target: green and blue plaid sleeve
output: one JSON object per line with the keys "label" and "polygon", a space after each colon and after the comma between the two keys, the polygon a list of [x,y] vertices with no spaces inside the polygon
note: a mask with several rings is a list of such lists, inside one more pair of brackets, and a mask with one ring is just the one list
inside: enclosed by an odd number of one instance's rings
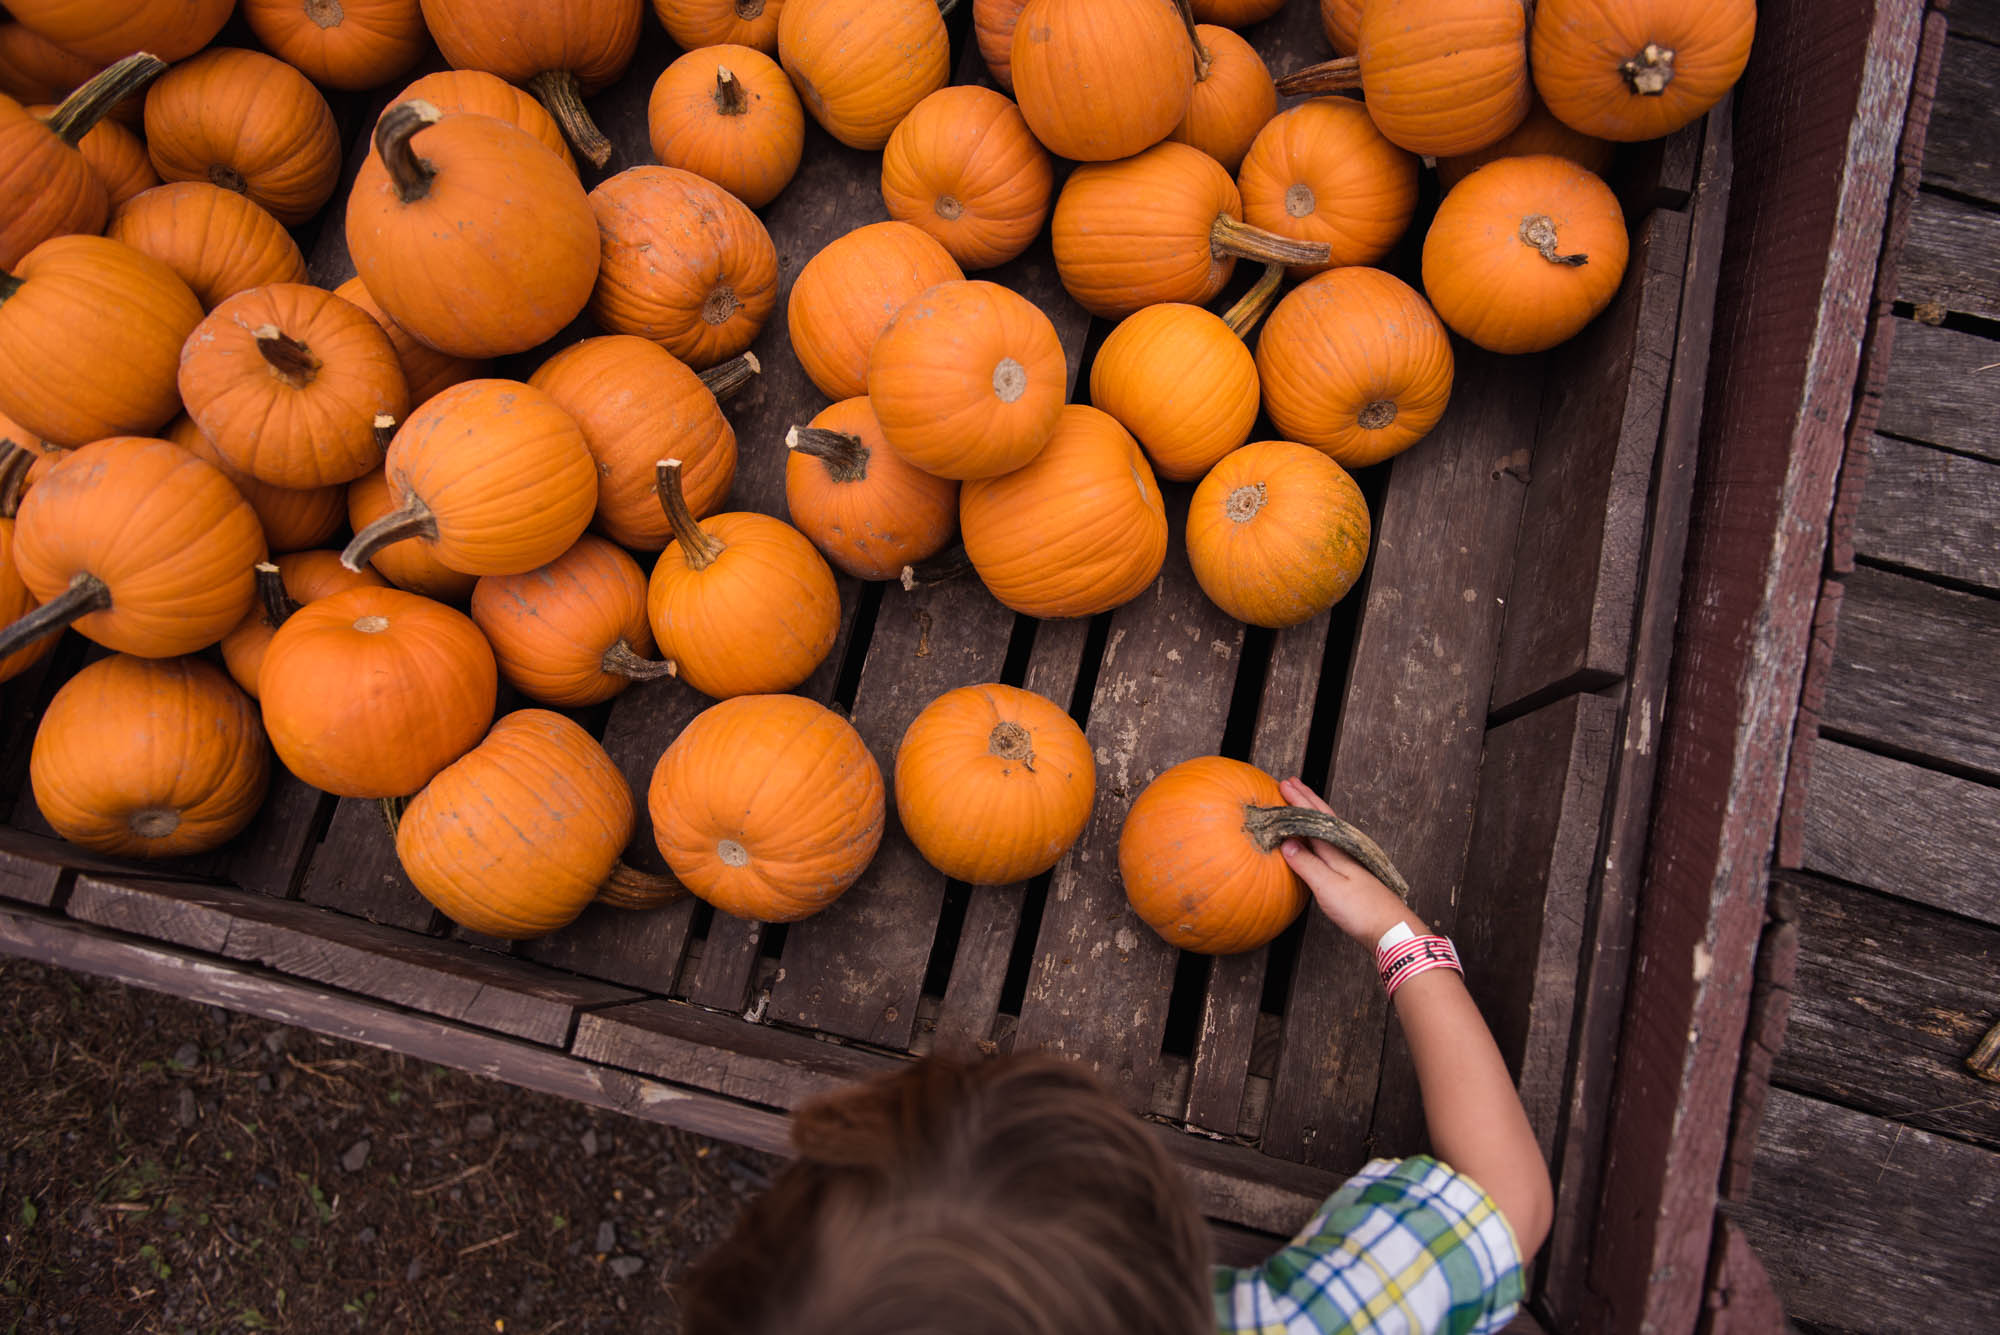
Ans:
{"label": "green and blue plaid sleeve", "polygon": [[1218,1328],[1222,1335],[1419,1335],[1487,1335],[1507,1325],[1523,1298],[1522,1260],[1512,1230],[1485,1192],[1469,1179],[1427,1155],[1401,1160],[1375,1160],[1336,1191],[1293,1241],[1256,1269],[1216,1268],[1213,1279]]}

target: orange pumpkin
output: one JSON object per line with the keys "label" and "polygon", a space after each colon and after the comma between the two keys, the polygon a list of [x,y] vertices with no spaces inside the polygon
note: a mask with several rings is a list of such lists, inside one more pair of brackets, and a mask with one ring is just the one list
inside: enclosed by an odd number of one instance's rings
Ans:
{"label": "orange pumpkin", "polygon": [[95,77],[44,117],[0,94],[0,268],[12,268],[35,246],[50,236],[101,232],[109,209],[107,190],[77,145],[117,100],[131,94],[166,67],[158,59],[142,54],[129,57]]}
{"label": "orange pumpkin", "polygon": [[936,476],[961,479],[998,476],[1030,462],[1054,430],[1066,397],[1068,362],[1048,314],[1010,289],[982,280],[940,283],[905,304],[875,344],[869,362],[868,395],[886,440],[905,460]]}
{"label": "orange pumpkin", "polygon": [[[437,559],[435,545],[414,537],[388,543],[372,553],[368,563],[393,586],[442,602],[462,603],[469,599],[479,577],[450,569]],[[358,533],[396,510],[397,503],[384,472],[379,470],[354,481],[345,491],[350,526]]]}
{"label": "orange pumpkin", "polygon": [[1104,411],[1080,405],[1068,405],[1045,448],[1027,465],[1003,476],[969,482],[961,492],[960,521],[965,550],[984,583],[1001,603],[1027,615],[1048,618],[1087,616],[1116,607],[1140,595],[1163,568],[1168,530],[1163,502],[1149,464],[1129,433]]}
{"label": "orange pumpkin", "polygon": [[828,397],[837,400],[866,394],[869,358],[872,347],[907,301],[939,283],[964,278],[959,266],[942,244],[910,223],[890,221],[865,225],[836,238],[808,260],[794,281],[787,306],[788,331],[793,350],[810,379]]}
{"label": "orange pumpkin", "polygon": [[909,109],[948,82],[950,51],[949,37],[935,0],[788,0],[779,16],[777,56],[809,112],[836,139],[854,149],[880,150]]}
{"label": "orange pumpkin", "polygon": [[1205,24],[1223,25],[1230,28],[1239,28],[1261,22],[1273,16],[1284,7],[1284,0],[1192,0],[1191,8],[1196,19]]}
{"label": "orange pumpkin", "polygon": [[822,663],[837,637],[840,619],[839,591],[827,562],[801,532],[778,519],[752,512],[723,513],[698,522],[687,507],[681,488],[680,461],[669,459],[658,464],[660,499],[676,534],[655,565],[648,588],[648,617],[661,652],[678,663],[681,678],[700,692],[716,698],[789,690],[801,684]]}
{"label": "orange pumpkin", "polygon": [[1570,339],[1607,306],[1618,291],[1629,253],[1625,226],[1618,199],[1599,178],[1564,157],[1534,156],[1498,160],[1472,173],[1446,196],[1426,237],[1423,258],[1424,285],[1439,315],[1453,330],[1487,350],[1510,354],[1540,351]]}
{"label": "orange pumpkin", "polygon": [[578,152],[601,168],[609,160],[611,145],[591,119],[581,99],[607,87],[625,71],[636,49],[643,8],[642,0],[421,0],[424,21],[443,55],[454,67],[484,70],[527,87],[543,102]]}
{"label": "orange pumpkin", "polygon": [[1449,401],[1453,371],[1451,345],[1443,325],[1423,297],[1391,275],[1369,268],[1350,267],[1322,272],[1289,293],[1271,313],[1258,342],[1256,358],[1267,414],[1286,438],[1314,446],[1347,468],[1363,467],[1392,457],[1425,436],[1442,416]]}
{"label": "orange pumpkin", "polygon": [[635,825],[630,787],[602,747],[576,723],[551,711],[527,708],[501,717],[478,745],[439,772],[402,812],[395,835],[398,858],[416,889],[464,929],[510,940],[542,936],[571,922],[621,870],[618,861]]}
{"label": "orange pumpkin", "polygon": [[1053,163],[1011,101],[990,89],[965,84],[938,90],[919,103],[894,131],[883,153],[881,191],[891,217],[924,230],[966,269],[990,268],[1018,257],[1039,234],[1049,212],[1054,186]]}
{"label": "orange pumpkin", "polygon": [[1270,121],[1258,134],[1243,161],[1239,181],[1247,223],[1296,240],[1326,242],[1331,252],[1326,262],[1294,269],[1300,276],[1326,268],[1374,263],[1385,257],[1407,229],[1417,202],[1418,159],[1383,137],[1361,103],[1345,98],[1323,97],[1300,103]]}
{"label": "orange pumpkin", "polygon": [[464,614],[414,594],[387,588],[356,588],[307,604],[289,616],[270,639],[259,678],[262,716],[276,754],[292,773],[313,786],[340,796],[374,798],[403,796],[416,792],[437,772],[477,744],[493,718],[498,678],[492,652],[478,628]]}
{"label": "orange pumpkin", "polygon": [[599,269],[599,241],[589,199],[571,170],[524,131],[488,116],[462,114],[442,116],[423,102],[403,102],[392,107],[375,126],[375,149],[362,164],[347,205],[344,230],[356,271],[383,310],[418,341],[454,357],[489,358],[527,350],[548,339],[574,319],[589,299]]}
{"label": "orange pumpkin", "polygon": [[149,51],[165,62],[178,61],[201,50],[216,36],[233,10],[233,0],[124,0],[112,5],[77,0],[11,0],[7,7],[14,18],[52,42],[83,58],[107,63],[136,51]]}
{"label": "orange pumpkin", "polygon": [[728,914],[771,922],[794,922],[827,907],[859,877],[879,848],[886,811],[884,784],[879,765],[851,724],[817,702],[786,694],[727,699],[698,715],[665,750],[655,769],[647,798],[656,840],[671,871],[697,896]]}
{"label": "orange pumpkin", "polygon": [[222,472],[254,510],[270,552],[292,552],[314,547],[330,539],[347,516],[344,488],[337,485],[303,490],[274,486],[236,470],[195,423],[183,413],[161,433],[168,440]]}
{"label": "orange pumpkin", "polygon": [[1286,239],[1241,223],[1242,200],[1234,180],[1212,156],[1185,144],[1168,141],[1125,161],[1084,165],[1072,173],[1058,197],[1052,218],[1051,239],[1059,277],[1070,294],[1091,313],[1118,320],[1143,306],[1166,300],[1200,305],[1216,296],[1228,281],[1238,257],[1291,265],[1318,264],[1328,257],[1327,245]]}
{"label": "orange pumpkin", "polygon": [[186,411],[234,469],[275,486],[306,490],[348,482],[382,464],[378,428],[399,422],[409,409],[408,391],[394,347],[371,315],[322,288],[283,282],[251,289],[226,299],[195,328],[182,352],[179,384]]}
{"label": "orange pumpkin", "polygon": [[660,551],[674,534],[658,498],[656,464],[663,454],[676,453],[683,460],[682,480],[687,506],[699,518],[713,513],[727,496],[737,469],[736,437],[707,381],[658,345],[633,336],[617,335],[583,340],[555,354],[534,372],[529,383],[547,394],[576,420],[599,474],[595,525],[621,545],[643,551]]}
{"label": "orange pumpkin", "polygon": [[436,108],[441,116],[459,113],[489,116],[513,124],[555,154],[574,173],[578,169],[562,129],[535,96],[495,75],[476,69],[451,69],[425,74],[408,85],[388,105],[420,100]]}
{"label": "orange pumpkin", "polygon": [[[0,627],[11,626],[34,610],[39,602],[22,580],[13,557],[13,539],[17,510],[30,467],[39,457],[33,447],[0,434]],[[19,675],[55,647],[59,637],[45,634],[27,643],[24,647],[0,659],[0,683]]]}
{"label": "orange pumpkin", "polygon": [[198,658],[145,659],[119,654],[86,665],[55,694],[38,726],[29,763],[36,806],[58,834],[75,844],[112,855],[160,858],[208,851],[228,841],[250,822],[264,799],[270,767],[256,708],[218,668]]}
{"label": "orange pumpkin", "polygon": [[255,699],[259,694],[259,678],[263,660],[275,631],[298,607],[349,589],[363,587],[386,587],[386,583],[372,568],[354,573],[340,564],[338,552],[328,550],[291,552],[255,567],[258,596],[249,614],[220,641],[225,665],[238,686]]}
{"label": "orange pumpkin", "polygon": [[11,550],[20,578],[42,606],[0,634],[0,659],[37,637],[73,623],[80,633],[114,650],[144,657],[168,657],[197,651],[220,639],[248,611],[254,592],[252,567],[266,555],[255,513],[222,473],[164,440],[112,436],[70,452],[33,486],[21,503]]}
{"label": "orange pumpkin", "polygon": [[523,574],[482,576],[472,593],[470,613],[492,645],[502,676],[523,694],[542,703],[573,708],[595,704],[618,695],[634,682],[674,675],[675,664],[648,658],[655,646],[646,615],[647,578],[635,561],[614,544],[586,534],[554,561]]}
{"label": "orange pumpkin", "polygon": [[867,396],[838,401],[818,414],[805,428],[795,427],[787,434],[786,497],[789,517],[839,569],[860,579],[879,580],[896,578],[904,567],[930,558],[949,542],[956,528],[959,484],[918,470],[888,446]]}
{"label": "orange pumpkin", "polygon": [[1363,0],[1319,0],[1322,29],[1335,52],[1342,56],[1352,56],[1358,48],[1358,33]]}
{"label": "orange pumpkin", "polygon": [[263,53],[216,47],[172,68],[147,90],[144,133],[154,165],[163,181],[203,180],[244,194],[286,225],[304,224],[328,201],[339,180],[342,156],[339,134],[326,100],[296,68]]}
{"label": "orange pumpkin", "polygon": [[1232,954],[1252,950],[1273,940],[1304,909],[1309,893],[1277,850],[1277,839],[1265,845],[1246,823],[1251,812],[1286,805],[1275,780],[1249,764],[1218,756],[1204,756],[1182,762],[1161,773],[1134,800],[1121,829],[1118,850],[1119,870],[1132,910],[1171,946],[1206,954]]}
{"label": "orange pumpkin", "polygon": [[653,0],[654,11],[675,44],[688,51],[715,45],[743,45],[772,56],[777,51],[777,27],[784,0]]}
{"label": "orange pumpkin", "polygon": [[341,558],[353,570],[388,544],[413,537],[433,546],[441,564],[470,575],[519,573],[547,563],[569,548],[587,525],[596,503],[597,471],[577,425],[548,395],[520,381],[484,378],[455,385],[429,400],[400,426],[388,448],[384,466],[397,509],[359,530]]}
{"label": "orange pumpkin", "polygon": [[724,46],[688,52],[668,66],[656,80],[647,105],[648,132],[655,156],[663,165],[687,170],[716,183],[755,209],[774,199],[795,174],[802,157],[804,112],[784,71],[764,53],[744,46]]}
{"label": "orange pumpkin", "polygon": [[484,361],[441,353],[418,341],[386,314],[368,291],[361,279],[356,275],[334,289],[335,295],[363,310],[373,318],[388,337],[402,369],[412,405],[421,405],[441,390],[466,380],[486,376],[489,371]]}
{"label": "orange pumpkin", "polygon": [[1132,156],[1165,138],[1187,115],[1195,84],[1196,58],[1189,25],[1172,0],[1029,0],[1016,23],[1010,54],[1013,92],[1034,135],[1055,154],[1082,162],[1105,162]]}
{"label": "orange pumpkin", "polygon": [[[105,187],[110,208],[114,212],[139,194],[161,184],[142,139],[120,122],[107,118],[90,127],[77,142],[76,148]],[[46,120],[57,108],[48,106],[31,107],[35,115]]]}
{"label": "orange pumpkin", "polygon": [[1436,168],[1440,184],[1447,192],[1473,171],[1498,158],[1551,154],[1567,158],[1602,177],[1611,165],[1614,150],[1611,142],[1582,134],[1554,117],[1537,96],[1526,119],[1512,132],[1487,148],[1463,156],[1439,159]]}
{"label": "orange pumpkin", "polygon": [[378,87],[406,72],[426,51],[430,38],[417,0],[242,0],[242,14],[261,45],[323,86],[346,90],[363,90]]}
{"label": "orange pumpkin", "polygon": [[1197,80],[1187,114],[1166,138],[1193,146],[1215,158],[1230,172],[1235,174],[1254,139],[1276,112],[1277,91],[1266,64],[1250,44],[1230,28],[1204,24],[1196,28],[1198,56]]}
{"label": "orange pumpkin", "polygon": [[739,199],[696,174],[668,167],[638,166],[616,174],[590,192],[589,199],[601,237],[601,271],[589,304],[592,317],[604,330],[649,338],[699,371],[747,350],[776,305],[777,257],[771,237],[755,214]]}
{"label": "orange pumpkin", "polygon": [[1361,13],[1356,51],[1367,109],[1386,138],[1415,154],[1441,157],[1476,151],[1512,131],[1526,115],[1531,98],[1524,7],[1519,0],[1368,0]]}
{"label": "orange pumpkin", "polygon": [[158,185],[130,199],[115,211],[105,234],[159,260],[181,277],[206,311],[245,289],[276,283],[307,283],[307,264],[297,243],[277,218],[243,195],[202,181]]}
{"label": "orange pumpkin", "polygon": [[[18,22],[0,22],[0,92],[27,106],[58,102],[100,72],[106,62],[92,60],[69,51]],[[138,108],[127,102],[113,113],[130,124],[136,124]]]}
{"label": "orange pumpkin", "polygon": [[974,36],[983,59],[997,84],[1009,93],[1013,92],[1011,53],[1013,35],[1027,0],[973,0]]}
{"label": "orange pumpkin", "polygon": [[978,885],[1000,885],[1026,880],[1050,869],[1075,842],[1088,822],[1095,794],[1095,763],[1084,733],[1064,710],[1036,693],[1000,684],[981,684],[950,690],[927,705],[909,725],[896,752],[894,771],[895,805],[904,830],[926,861],[950,878]]}
{"label": "orange pumpkin", "polygon": [[1645,0],[1551,0],[1535,11],[1529,49],[1536,87],[1554,116],[1584,134],[1615,141],[1639,141],[1664,136],[1700,117],[1735,84],[1747,63],[1755,30],[1755,0],[1724,0],[1694,5]]}
{"label": "orange pumpkin", "polygon": [[1370,517],[1360,489],[1340,465],[1318,450],[1289,441],[1261,441],[1242,447],[1222,459],[1195,490],[1188,515],[1187,544],[1191,568],[1204,591],[1226,614],[1251,624],[1279,629],[1303,623],[1345,597],[1361,574],[1370,544]]}

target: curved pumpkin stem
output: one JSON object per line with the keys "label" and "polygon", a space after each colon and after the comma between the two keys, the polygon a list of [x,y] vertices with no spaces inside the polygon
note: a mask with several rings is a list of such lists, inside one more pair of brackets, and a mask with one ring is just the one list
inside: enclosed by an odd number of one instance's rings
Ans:
{"label": "curved pumpkin stem", "polygon": [[787,432],[786,443],[788,449],[819,459],[824,465],[829,476],[837,483],[853,483],[865,480],[871,452],[858,435],[810,426],[794,426]]}
{"label": "curved pumpkin stem", "polygon": [[971,573],[974,568],[962,542],[924,561],[903,566],[899,577],[902,587],[908,592],[919,586],[945,583]]}
{"label": "curved pumpkin stem", "polygon": [[725,545],[701,528],[686,501],[681,474],[683,463],[677,459],[667,459],[656,462],[656,491],[680,549],[682,558],[689,568],[700,571],[712,564],[725,549]]}
{"label": "curved pumpkin stem", "polygon": [[1661,96],[1674,78],[1676,50],[1649,42],[1640,52],[1620,63],[1618,70],[1632,93],[1642,96]]}
{"label": "curved pumpkin stem", "polygon": [[284,585],[280,568],[272,562],[259,562],[254,568],[257,594],[267,623],[274,629],[283,625],[290,616],[299,610],[300,604],[293,600]]}
{"label": "curved pumpkin stem", "polygon": [[1210,76],[1212,65],[1212,58],[1200,39],[1197,29],[1197,20],[1192,8],[1191,0],[1175,0],[1175,6],[1185,25],[1193,49],[1197,82],[1206,82]]}
{"label": "curved pumpkin stem", "polygon": [[435,168],[417,156],[410,142],[415,133],[441,119],[441,114],[435,106],[418,98],[392,106],[378,121],[374,133],[374,145],[391,179],[400,202],[407,205],[427,197],[436,174]]}
{"label": "curved pumpkin stem", "polygon": [[311,383],[323,364],[306,344],[285,334],[274,325],[266,323],[252,332],[259,352],[278,378],[294,388],[304,388]]}
{"label": "curved pumpkin stem", "polygon": [[361,529],[341,553],[341,564],[350,571],[358,572],[381,549],[395,542],[413,538],[437,539],[438,531],[434,513],[421,497],[411,494],[400,508],[392,511]]}
{"label": "curved pumpkin stem", "polygon": [[1217,257],[1231,255],[1268,264],[1297,265],[1324,264],[1331,258],[1329,243],[1298,241],[1245,223],[1226,213],[1217,214],[1211,232],[1211,251]]}
{"label": "curved pumpkin stem", "polygon": [[636,682],[676,676],[679,668],[673,660],[651,660],[638,655],[628,641],[620,638],[601,657],[601,670],[608,674],[624,677]]}
{"label": "curved pumpkin stem", "polygon": [[669,874],[657,874],[643,872],[620,861],[615,863],[607,879],[598,889],[595,901],[616,908],[634,910],[646,910],[661,907],[686,897],[689,891]]}
{"label": "curved pumpkin stem", "polygon": [[1247,340],[1249,333],[1270,309],[1285,272],[1284,265],[1267,263],[1257,282],[1222,315],[1223,321],[1238,338]]}
{"label": "curved pumpkin stem", "polygon": [[569,70],[551,70],[536,75],[527,81],[527,87],[547,109],[560,126],[571,145],[594,165],[601,168],[609,161],[613,146],[595,124],[584,104],[580,85],[574,72]]}
{"label": "curved pumpkin stem", "polygon": [[37,456],[25,447],[10,439],[0,440],[0,519],[14,519],[17,515],[27,476]]}
{"label": "curved pumpkin stem", "polygon": [[96,575],[80,573],[73,577],[66,590],[0,631],[0,660],[8,657],[32,642],[48,634],[60,631],[79,618],[90,613],[109,609],[112,605],[109,587]]}
{"label": "curved pumpkin stem", "polygon": [[1339,817],[1307,808],[1285,805],[1264,807],[1246,805],[1244,827],[1261,850],[1271,853],[1287,838],[1315,838],[1331,844],[1347,853],[1407,902],[1410,892],[1408,883],[1376,842]]}
{"label": "curved pumpkin stem", "polygon": [[745,387],[761,372],[761,363],[753,353],[747,351],[737,356],[700,372],[699,377],[718,402],[725,401]]}
{"label": "curved pumpkin stem", "polygon": [[399,831],[400,820],[410,800],[408,797],[389,797],[377,799],[377,810],[386,824],[392,841],[396,838]]}
{"label": "curved pumpkin stem", "polygon": [[749,105],[741,84],[732,71],[725,66],[718,65],[716,73],[716,90],[713,98],[718,114],[725,116],[740,116],[747,113]]}
{"label": "curved pumpkin stem", "polygon": [[1583,253],[1565,255],[1557,253],[1558,235],[1554,222],[1548,215],[1537,214],[1524,217],[1518,230],[1519,239],[1526,245],[1535,250],[1548,262],[1564,266],[1577,267],[1588,263],[1588,255]]}
{"label": "curved pumpkin stem", "polygon": [[72,148],[119,102],[142,87],[169,66],[151,53],[137,52],[110,65],[72,92],[44,119],[47,127]]}
{"label": "curved pumpkin stem", "polygon": [[1361,87],[1359,59],[1353,56],[1344,56],[1300,69],[1275,81],[1279,93],[1287,95],[1308,95],[1352,90]]}

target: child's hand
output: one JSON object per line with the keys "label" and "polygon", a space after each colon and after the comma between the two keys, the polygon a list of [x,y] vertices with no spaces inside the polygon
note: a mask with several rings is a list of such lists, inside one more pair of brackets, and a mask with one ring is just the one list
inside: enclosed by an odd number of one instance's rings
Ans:
{"label": "child's hand", "polygon": [[[1378,938],[1398,921],[1408,922],[1421,936],[1428,930],[1392,890],[1345,852],[1319,839],[1288,839],[1279,845],[1283,857],[1312,893],[1321,911],[1353,939],[1372,950]],[[1280,783],[1280,792],[1290,804],[1330,813],[1332,808],[1297,778],[1289,778]]]}

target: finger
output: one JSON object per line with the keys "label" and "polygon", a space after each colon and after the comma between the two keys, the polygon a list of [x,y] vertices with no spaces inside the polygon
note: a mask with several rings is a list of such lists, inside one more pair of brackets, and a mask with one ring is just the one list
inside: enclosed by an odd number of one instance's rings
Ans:
{"label": "finger", "polygon": [[1281,791],[1293,805],[1307,807],[1330,815],[1333,809],[1315,792],[1301,781],[1292,777],[1281,784]]}

